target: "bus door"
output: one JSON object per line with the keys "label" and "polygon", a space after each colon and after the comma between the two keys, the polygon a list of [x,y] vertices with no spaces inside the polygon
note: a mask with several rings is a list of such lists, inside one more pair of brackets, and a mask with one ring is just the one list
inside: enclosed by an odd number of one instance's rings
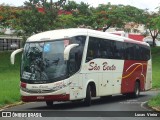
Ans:
{"label": "bus door", "polygon": [[77,51],[79,50],[79,47],[75,48],[74,48],[70,51],[70,55],[68,63],[68,72],[70,77],[69,80],[71,84],[70,85],[70,91],[71,99],[78,99],[82,97],[82,83],[83,85],[82,81],[83,83],[82,79],[83,75],[80,74],[80,69],[82,57],[82,52]]}
{"label": "bus door", "polygon": [[81,99],[82,97],[82,92],[83,94],[82,89],[83,91],[82,86],[82,81],[83,83],[82,79],[83,75],[78,73],[76,74],[75,74],[69,78],[70,88],[69,86],[70,91],[69,89],[70,93],[70,100],[72,100]]}

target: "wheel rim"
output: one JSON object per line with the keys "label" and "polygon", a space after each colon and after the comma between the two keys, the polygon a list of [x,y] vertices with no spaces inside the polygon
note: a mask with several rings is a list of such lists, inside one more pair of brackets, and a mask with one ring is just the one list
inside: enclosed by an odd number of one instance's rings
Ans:
{"label": "wheel rim", "polygon": [[139,92],[140,92],[139,88],[139,84],[137,82],[136,89],[136,96],[139,96]]}
{"label": "wheel rim", "polygon": [[139,89],[137,88],[136,93],[137,97],[139,94]]}

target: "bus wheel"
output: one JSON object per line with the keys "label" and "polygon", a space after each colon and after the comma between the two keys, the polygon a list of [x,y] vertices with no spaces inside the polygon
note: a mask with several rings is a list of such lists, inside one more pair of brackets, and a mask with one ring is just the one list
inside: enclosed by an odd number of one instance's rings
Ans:
{"label": "bus wheel", "polygon": [[136,98],[139,97],[140,93],[140,86],[139,82],[136,82],[135,85],[134,92],[132,93],[132,97]]}
{"label": "bus wheel", "polygon": [[53,106],[53,101],[46,101],[46,105],[49,107]]}
{"label": "bus wheel", "polygon": [[91,104],[91,89],[90,85],[88,85],[86,93],[86,98],[84,99],[84,103],[86,106],[90,106]]}

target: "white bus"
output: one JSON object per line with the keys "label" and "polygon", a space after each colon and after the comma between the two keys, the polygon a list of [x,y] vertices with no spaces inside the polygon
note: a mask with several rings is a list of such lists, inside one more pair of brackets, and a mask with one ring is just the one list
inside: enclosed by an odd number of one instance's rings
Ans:
{"label": "white bus", "polygon": [[73,28],[71,29],[66,29],[49,31],[40,33],[32,36],[28,38],[25,44],[24,48],[14,51],[11,55],[11,62],[14,63],[14,58],[16,53],[23,51],[21,64],[20,79],[20,90],[22,101],[26,102],[39,101],[45,101],[48,106],[52,106],[54,101],[65,101],[84,100],[84,103],[89,106],[91,103],[91,97],[99,97],[108,96],[116,94],[130,95],[138,98],[140,91],[150,90],[152,83],[152,72],[151,59],[150,48],[148,44],[143,42],[139,42],[131,39],[103,32],[93,30],[78,28]]}

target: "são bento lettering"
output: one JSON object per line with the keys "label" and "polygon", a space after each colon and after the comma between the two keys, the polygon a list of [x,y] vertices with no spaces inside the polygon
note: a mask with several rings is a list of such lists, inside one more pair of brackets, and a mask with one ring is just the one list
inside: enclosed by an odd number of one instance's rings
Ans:
{"label": "s\u00e3o bento lettering", "polygon": [[92,71],[98,71],[102,69],[104,71],[112,71],[116,70],[116,66],[113,64],[114,65],[110,65],[106,62],[104,62],[100,65],[98,65],[98,64],[94,62],[91,62],[90,61],[88,70],[90,71],[94,70]]}

